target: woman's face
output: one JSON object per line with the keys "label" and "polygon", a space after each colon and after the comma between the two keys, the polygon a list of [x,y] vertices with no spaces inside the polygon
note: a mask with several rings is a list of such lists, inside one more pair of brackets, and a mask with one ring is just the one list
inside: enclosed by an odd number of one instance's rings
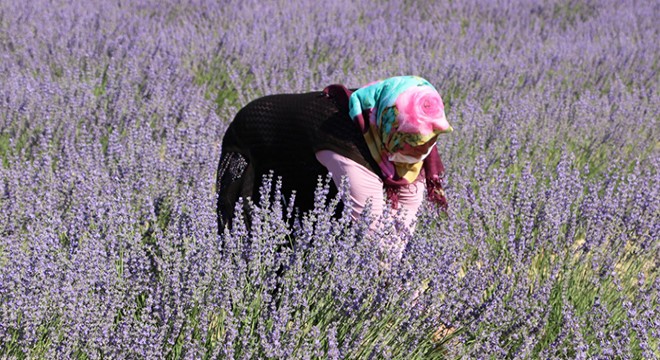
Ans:
{"label": "woman's face", "polygon": [[437,135],[430,140],[422,145],[415,146],[411,146],[406,143],[402,149],[388,156],[388,160],[395,162],[412,164],[417,163],[422,161],[429,155],[433,148],[437,140]]}

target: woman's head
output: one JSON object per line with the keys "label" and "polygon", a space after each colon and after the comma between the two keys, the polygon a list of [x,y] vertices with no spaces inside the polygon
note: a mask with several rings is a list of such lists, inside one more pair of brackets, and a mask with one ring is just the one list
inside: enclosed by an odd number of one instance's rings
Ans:
{"label": "woman's head", "polygon": [[385,173],[394,171],[394,167],[390,162],[402,164],[412,164],[421,162],[431,151],[439,134],[452,131],[444,112],[444,105],[438,92],[427,80],[416,76],[399,76],[372,83],[355,91],[349,99],[349,114],[358,124],[362,130],[373,157],[381,164],[381,168]]}
{"label": "woman's head", "polygon": [[368,114],[368,118],[363,119],[363,132],[375,130],[382,141],[386,151],[392,153],[402,150],[406,144],[413,147],[423,145],[441,133],[453,130],[445,117],[443,102],[437,90],[425,79],[415,76],[399,76],[372,83],[354,92],[351,96],[349,102],[349,115],[353,118],[363,116]]}

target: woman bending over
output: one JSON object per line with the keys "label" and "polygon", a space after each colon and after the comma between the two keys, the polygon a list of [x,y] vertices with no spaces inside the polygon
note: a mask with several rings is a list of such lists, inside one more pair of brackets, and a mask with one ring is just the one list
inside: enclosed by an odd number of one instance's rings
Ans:
{"label": "woman bending over", "polygon": [[343,178],[348,179],[350,206],[353,219],[358,219],[369,201],[372,215],[379,216],[387,204],[403,211],[403,231],[412,232],[416,224],[416,215],[426,191],[429,200],[443,209],[448,205],[441,185],[444,169],[436,144],[439,134],[453,130],[446,119],[442,99],[434,87],[425,79],[414,76],[399,76],[372,83],[353,91],[342,85],[331,85],[320,91],[298,94],[282,94],[266,96],[252,101],[239,111],[225,133],[217,177],[219,231],[231,226],[236,202],[241,197],[250,197],[257,203],[262,177],[271,171],[282,178],[282,192],[286,199],[293,189],[296,193],[294,206],[302,213],[313,208],[318,176],[332,173],[333,184],[330,194],[335,194]]}

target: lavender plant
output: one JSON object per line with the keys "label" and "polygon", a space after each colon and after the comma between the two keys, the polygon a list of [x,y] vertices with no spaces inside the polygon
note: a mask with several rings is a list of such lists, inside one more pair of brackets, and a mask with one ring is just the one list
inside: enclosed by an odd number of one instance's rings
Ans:
{"label": "lavender plant", "polygon": [[[341,359],[492,358],[531,359],[615,358],[651,359],[660,357],[660,288],[658,108],[658,6],[652,1],[507,1],[415,2],[205,1],[0,1],[0,358],[157,358],[184,359],[247,358]],[[287,207],[276,178],[265,178],[261,203],[243,200],[251,210],[250,220],[239,218],[234,229],[218,235],[215,211],[215,172],[223,132],[238,108],[261,94],[318,90],[334,82],[356,87],[375,79],[404,74],[424,75],[441,91],[454,132],[438,143],[447,168],[446,189],[451,211],[443,215],[425,207],[419,214],[418,228],[386,271],[379,263],[383,255],[361,222],[352,223],[347,215],[333,217],[340,198],[328,198],[328,179],[320,179],[315,210],[303,215]],[[386,213],[380,221],[391,225],[397,215]]]}

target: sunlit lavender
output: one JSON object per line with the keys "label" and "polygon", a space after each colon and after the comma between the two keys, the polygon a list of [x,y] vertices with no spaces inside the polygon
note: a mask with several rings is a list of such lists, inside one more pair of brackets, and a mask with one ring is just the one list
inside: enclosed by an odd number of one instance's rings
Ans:
{"label": "sunlit lavender", "polygon": [[[660,357],[660,151],[659,112],[660,5],[651,0],[377,1],[99,1],[0,0],[0,358],[93,359],[463,359],[652,359]],[[443,136],[438,144],[447,170],[445,186],[450,205],[447,215],[425,206],[400,259],[386,259],[363,224],[333,216],[340,198],[328,197],[328,179],[319,179],[317,208],[305,215],[285,206],[276,178],[265,178],[263,203],[253,204],[251,220],[239,218],[234,229],[217,235],[215,175],[223,132],[238,109],[256,97],[272,93],[314,91],[336,82],[356,87],[374,80],[404,74],[422,75],[440,90],[454,132]],[[384,214],[382,222],[393,222],[397,214]],[[375,236],[385,240],[391,236],[384,230]]]}

